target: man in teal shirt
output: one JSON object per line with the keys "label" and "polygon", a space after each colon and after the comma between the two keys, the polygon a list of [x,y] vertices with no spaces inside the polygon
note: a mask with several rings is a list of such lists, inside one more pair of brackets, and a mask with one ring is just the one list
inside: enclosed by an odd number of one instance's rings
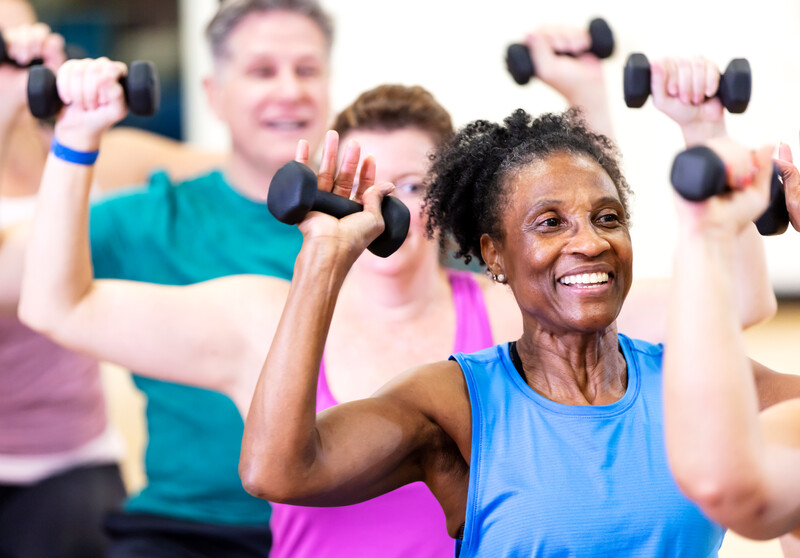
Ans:
{"label": "man in teal shirt", "polygon": [[[328,72],[332,31],[330,21],[314,0],[238,0],[224,2],[206,30],[214,58],[213,74],[204,83],[212,109],[230,130],[232,151],[224,169],[175,185],[163,173],[154,175],[148,187],[100,202],[91,211],[92,258],[96,276],[175,285],[184,285],[228,275],[250,273],[290,278],[302,238],[298,229],[275,221],[264,204],[271,177],[286,162],[293,159],[298,139],[308,139],[313,153],[322,140],[328,119]],[[241,414],[229,398],[213,391],[135,376],[134,381],[147,397],[148,444],[144,463],[149,484],[128,502],[125,513],[111,517],[108,526],[115,538],[110,556],[116,558],[138,556],[268,556],[270,505],[245,493],[238,476],[238,461],[243,425]]]}

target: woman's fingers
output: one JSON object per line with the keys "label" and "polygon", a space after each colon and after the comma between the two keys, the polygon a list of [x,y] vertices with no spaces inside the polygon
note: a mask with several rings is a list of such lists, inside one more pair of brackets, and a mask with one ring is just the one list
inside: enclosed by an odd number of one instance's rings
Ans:
{"label": "woman's fingers", "polygon": [[338,174],[337,174],[332,191],[335,194],[343,197],[350,198],[353,186],[358,169],[360,154],[360,147],[358,143],[352,140],[347,143]]}
{"label": "woman's fingers", "polygon": [[329,192],[333,189],[335,177],[338,148],[338,133],[330,129],[325,136],[322,158],[318,175],[318,189]]}
{"label": "woman's fingers", "polygon": [[369,188],[373,186],[375,182],[376,172],[376,164],[373,156],[369,155],[363,160],[359,174],[358,187],[354,199],[360,203],[361,203],[363,197],[363,193]]}
{"label": "woman's fingers", "polygon": [[307,140],[302,139],[298,141],[295,156],[295,161],[302,164],[308,166],[309,160],[309,153],[310,149],[309,144]]}

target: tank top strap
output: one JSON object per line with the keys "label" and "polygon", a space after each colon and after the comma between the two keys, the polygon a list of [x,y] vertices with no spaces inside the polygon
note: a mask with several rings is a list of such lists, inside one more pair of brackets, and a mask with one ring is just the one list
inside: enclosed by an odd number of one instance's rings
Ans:
{"label": "tank top strap", "polygon": [[494,345],[489,318],[481,288],[471,272],[452,270],[447,269],[447,273],[451,287],[456,317],[456,334],[454,346],[454,352],[463,352],[467,353],[477,351]]}

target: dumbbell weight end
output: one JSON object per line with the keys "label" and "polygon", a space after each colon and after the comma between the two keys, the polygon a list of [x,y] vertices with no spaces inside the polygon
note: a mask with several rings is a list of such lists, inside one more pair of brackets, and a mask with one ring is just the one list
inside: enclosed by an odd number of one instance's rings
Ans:
{"label": "dumbbell weight end", "polygon": [[[685,200],[699,202],[728,191],[726,170],[724,162],[713,150],[704,146],[697,146],[682,152],[674,160],[671,172],[671,180],[674,188]],[[758,232],[764,236],[780,235],[787,230],[789,218],[782,181],[777,167],[773,165],[770,192],[770,200],[768,208],[756,221]]]}

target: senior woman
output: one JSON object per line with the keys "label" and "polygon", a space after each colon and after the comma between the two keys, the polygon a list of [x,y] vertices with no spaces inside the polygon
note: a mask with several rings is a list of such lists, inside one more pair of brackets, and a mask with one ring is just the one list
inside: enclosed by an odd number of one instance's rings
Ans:
{"label": "senior woman", "polygon": [[[92,281],[87,234],[87,196],[92,169],[50,157],[42,186],[43,192],[29,253],[21,308],[23,320],[65,345],[134,369],[140,374],[215,390],[233,401],[246,416],[259,370],[264,361],[264,343],[272,337],[287,294],[288,283],[261,275],[229,277],[182,288],[121,281]],[[477,351],[499,340],[517,337],[522,329],[519,310],[509,290],[477,275],[445,270],[438,263],[437,244],[425,238],[425,221],[419,213],[429,152],[452,132],[449,115],[423,88],[383,85],[362,95],[337,118],[336,128],[346,140],[355,140],[382,161],[376,176],[397,184],[396,194],[412,209],[411,233],[397,254],[384,260],[367,253],[360,257],[342,290],[315,393],[315,410],[366,397],[407,367],[436,359],[444,353]],[[447,536],[442,512],[427,488],[418,483],[360,506],[322,510],[291,506],[276,506],[271,523],[275,535],[273,556],[335,556],[377,554],[385,556],[450,556],[454,541]],[[88,94],[104,89],[98,108],[81,111],[78,100],[67,110],[71,127],[60,120],[55,131],[61,142],[96,136],[124,112],[113,92],[119,87],[112,78],[122,69],[108,61],[93,61],[106,77],[102,82],[71,88]],[[638,304],[632,304],[627,318],[653,332],[660,320],[653,319],[652,296],[642,295]],[[323,167],[333,173],[336,157],[336,136],[330,135]],[[342,158],[352,174],[360,158],[356,147]],[[83,64],[74,67],[68,81],[80,83]],[[742,277],[752,290],[758,279]],[[743,317],[759,314],[757,303]],[[231,438],[242,435],[232,429]]]}
{"label": "senior woman", "polygon": [[[416,367],[392,381],[372,397],[340,405],[317,415],[314,406],[318,371],[337,298],[348,271],[366,245],[383,229],[378,203],[392,185],[380,184],[364,192],[365,211],[340,220],[313,213],[300,226],[304,236],[290,291],[246,420],[240,470],[247,491],[269,500],[308,506],[337,506],[363,501],[416,481],[425,481],[445,512],[449,534],[459,540],[460,556],[714,556],[724,533],[680,493],[668,469],[664,445],[661,394],[661,348],[617,333],[616,320],[631,284],[632,252],[628,226],[628,188],[609,140],[589,132],[573,112],[534,118],[519,110],[499,125],[480,120],[464,128],[434,162],[427,200],[430,229],[456,238],[461,256],[484,261],[495,280],[509,285],[522,316],[523,332],[518,341]],[[333,192],[348,196],[355,176],[344,168],[333,185]],[[369,165],[363,164],[358,188],[374,182]]]}

